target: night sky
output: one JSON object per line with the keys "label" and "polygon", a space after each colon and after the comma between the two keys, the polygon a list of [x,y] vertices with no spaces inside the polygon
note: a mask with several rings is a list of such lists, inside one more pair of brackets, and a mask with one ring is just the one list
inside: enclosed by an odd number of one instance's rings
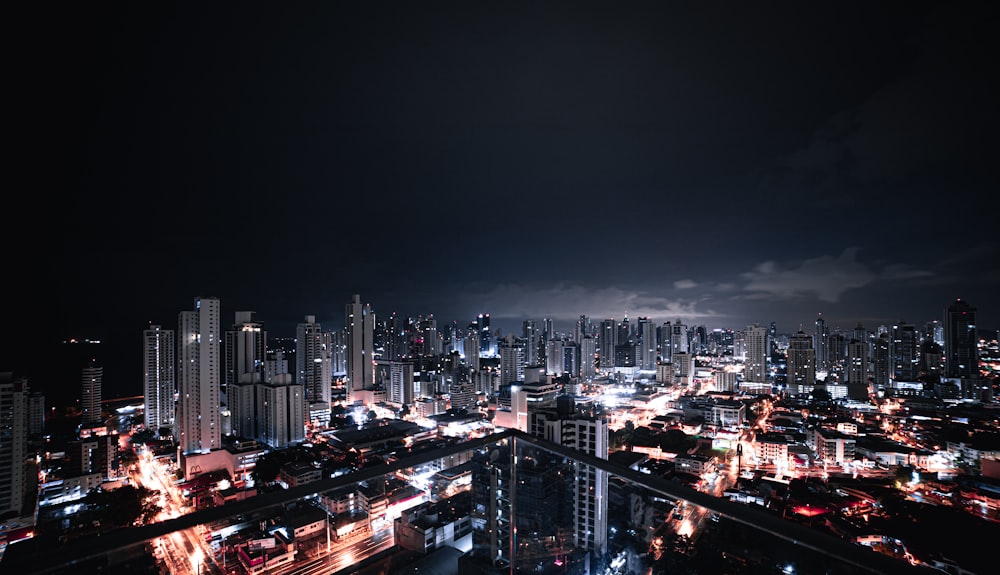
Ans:
{"label": "night sky", "polygon": [[343,325],[345,305],[356,292],[380,314],[429,315],[464,327],[480,313],[490,313],[494,327],[519,332],[522,318],[551,318],[564,330],[581,314],[600,319],[644,316],[719,329],[774,322],[779,332],[808,331],[820,312],[832,329],[941,319],[944,308],[958,297],[977,307],[980,327],[1000,327],[996,85],[997,19],[976,4],[841,2],[637,2],[157,3],[37,5],[7,23],[25,40],[15,43],[6,92],[15,96],[12,164],[18,203],[6,202],[8,258],[4,368],[45,380],[38,361],[49,343],[67,337],[100,337],[127,367],[117,374],[121,387],[139,391],[141,330],[151,321],[172,328],[197,295],[221,297],[226,327],[237,310],[254,310],[272,336],[293,336],[295,324],[310,314],[332,329]]}

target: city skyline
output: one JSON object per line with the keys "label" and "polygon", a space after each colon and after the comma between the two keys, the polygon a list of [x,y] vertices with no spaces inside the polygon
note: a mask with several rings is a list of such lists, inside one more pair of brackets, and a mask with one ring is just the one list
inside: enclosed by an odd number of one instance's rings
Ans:
{"label": "city skyline", "polygon": [[429,316],[464,327],[483,312],[505,333],[518,333],[522,319],[549,320],[567,332],[577,318],[639,318],[736,329],[759,322],[790,334],[822,315],[832,330],[942,320],[946,306],[960,297],[976,308],[981,328],[1000,328],[1000,250],[990,214],[998,178],[990,162],[996,151],[996,90],[987,79],[990,27],[973,9],[908,2],[902,7],[843,2],[826,4],[601,5],[588,3],[490,6],[318,6],[271,9],[175,6],[73,7],[25,20],[41,39],[30,65],[18,63],[19,96],[32,121],[21,146],[39,191],[25,197],[26,232],[10,255],[14,294],[7,299],[5,342],[10,368],[20,372],[44,359],[34,348],[70,337],[100,339],[141,359],[141,332],[151,324],[175,330],[176,315],[196,297],[219,297],[225,327],[237,311],[253,311],[272,336],[290,337],[306,315],[327,329],[342,328],[344,307],[356,293],[377,315]]}

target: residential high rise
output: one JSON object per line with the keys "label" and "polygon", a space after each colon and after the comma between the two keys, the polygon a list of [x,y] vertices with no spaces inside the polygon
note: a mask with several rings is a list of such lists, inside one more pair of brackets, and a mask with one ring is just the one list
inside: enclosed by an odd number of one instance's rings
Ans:
{"label": "residential high rise", "polygon": [[[588,401],[578,406],[572,396],[562,395],[557,397],[555,409],[529,409],[529,433],[602,459],[608,459],[608,425],[605,416],[591,409]],[[607,512],[608,498],[608,472],[573,460],[573,471],[566,475],[573,480],[573,542],[575,547],[601,555],[606,551],[608,524]]]}
{"label": "residential high rise", "polygon": [[768,375],[769,335],[768,329],[756,324],[747,327],[745,334],[746,338],[746,356],[743,381],[753,383],[767,383]]}
{"label": "residential high rise", "polygon": [[256,411],[257,423],[257,440],[268,445],[274,449],[281,449],[300,442],[305,438],[305,425],[304,416],[306,411],[302,386],[292,383],[290,375],[285,373],[284,377],[278,377],[276,382],[256,384],[257,407]]}
{"label": "residential high rise", "polygon": [[159,435],[159,428],[173,428],[175,421],[175,405],[177,392],[175,346],[175,330],[164,329],[159,325],[150,325],[143,333],[144,422],[147,429]]}
{"label": "residential high rise", "polygon": [[231,330],[225,332],[225,374],[224,385],[230,385],[240,383],[258,383],[264,381],[264,364],[266,353],[266,334],[261,323],[254,321],[254,311],[238,311],[235,315],[235,321]]}
{"label": "residential high rise", "polygon": [[321,324],[317,323],[314,315],[307,315],[304,322],[298,324],[296,330],[296,383],[302,385],[308,411],[313,412],[325,412],[329,414],[331,401],[332,365],[332,353],[329,335],[322,332]]}
{"label": "residential high rise", "polygon": [[815,351],[813,347],[813,338],[801,329],[789,339],[789,347],[787,351],[787,384],[789,392],[795,394],[811,394],[815,385]]}
{"label": "residential high rise", "polygon": [[82,369],[82,378],[81,405],[82,419],[81,424],[84,429],[103,425],[102,408],[103,367],[98,366],[96,360],[92,360]]}
{"label": "residential high rise", "polygon": [[180,453],[202,453],[221,448],[221,418],[220,399],[222,359],[220,322],[221,304],[219,299],[212,297],[197,297],[194,301],[194,310],[180,311],[178,319],[178,396],[175,435]]}
{"label": "residential high rise", "polygon": [[9,514],[18,517],[31,510],[24,509],[25,483],[25,459],[27,454],[28,422],[28,398],[30,391],[27,378],[15,377],[12,372],[0,372],[0,409],[0,446],[0,517]]}
{"label": "residential high rise", "polygon": [[977,341],[976,308],[961,299],[957,299],[945,309],[944,328],[944,354],[945,372],[948,377],[967,378],[979,378],[979,361]]}
{"label": "residential high rise", "polygon": [[347,363],[348,377],[348,401],[352,402],[359,398],[361,391],[373,389],[374,383],[374,356],[373,339],[375,323],[375,316],[369,304],[362,304],[360,295],[354,294],[351,303],[346,306],[346,316],[345,323],[347,331],[348,359]]}
{"label": "residential high rise", "polygon": [[526,356],[525,341],[521,338],[517,338],[513,334],[509,334],[501,343],[499,348],[501,383],[506,384],[517,382],[524,381],[525,358]]}

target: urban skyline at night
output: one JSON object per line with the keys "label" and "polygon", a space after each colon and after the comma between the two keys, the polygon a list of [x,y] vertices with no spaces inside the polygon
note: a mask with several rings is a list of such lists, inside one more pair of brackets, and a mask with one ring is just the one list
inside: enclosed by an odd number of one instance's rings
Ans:
{"label": "urban skyline at night", "polygon": [[826,573],[841,561],[855,574],[949,569],[984,575],[994,561],[975,536],[995,539],[1000,525],[1000,239],[998,232],[1000,93],[991,78],[998,20],[981,6],[925,2],[445,2],[428,3],[23,5],[10,20],[24,38],[12,53],[13,166],[24,185],[9,195],[0,378],[0,571],[201,575],[387,574],[580,575],[676,572]]}

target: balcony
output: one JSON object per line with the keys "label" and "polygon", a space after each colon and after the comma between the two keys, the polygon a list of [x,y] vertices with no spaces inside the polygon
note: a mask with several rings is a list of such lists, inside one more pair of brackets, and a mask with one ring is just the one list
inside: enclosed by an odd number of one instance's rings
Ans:
{"label": "balcony", "polygon": [[[763,509],[715,497],[661,477],[626,468],[514,430],[508,430],[383,465],[194,512],[165,521],[57,542],[41,536],[9,546],[0,565],[0,572],[20,575],[114,573],[171,575],[267,573],[271,575],[414,573],[423,565],[423,572],[564,575],[583,573],[626,575],[669,573],[878,574],[941,572],[909,563],[904,550],[872,536],[857,543],[787,519]],[[385,500],[367,509],[326,508],[335,492],[339,501],[351,501],[342,494],[360,488],[385,491]],[[326,521],[291,526],[289,507],[324,509]],[[408,481],[408,492],[398,495],[389,486],[399,484],[399,477]],[[431,474],[440,460],[454,465]]]}

